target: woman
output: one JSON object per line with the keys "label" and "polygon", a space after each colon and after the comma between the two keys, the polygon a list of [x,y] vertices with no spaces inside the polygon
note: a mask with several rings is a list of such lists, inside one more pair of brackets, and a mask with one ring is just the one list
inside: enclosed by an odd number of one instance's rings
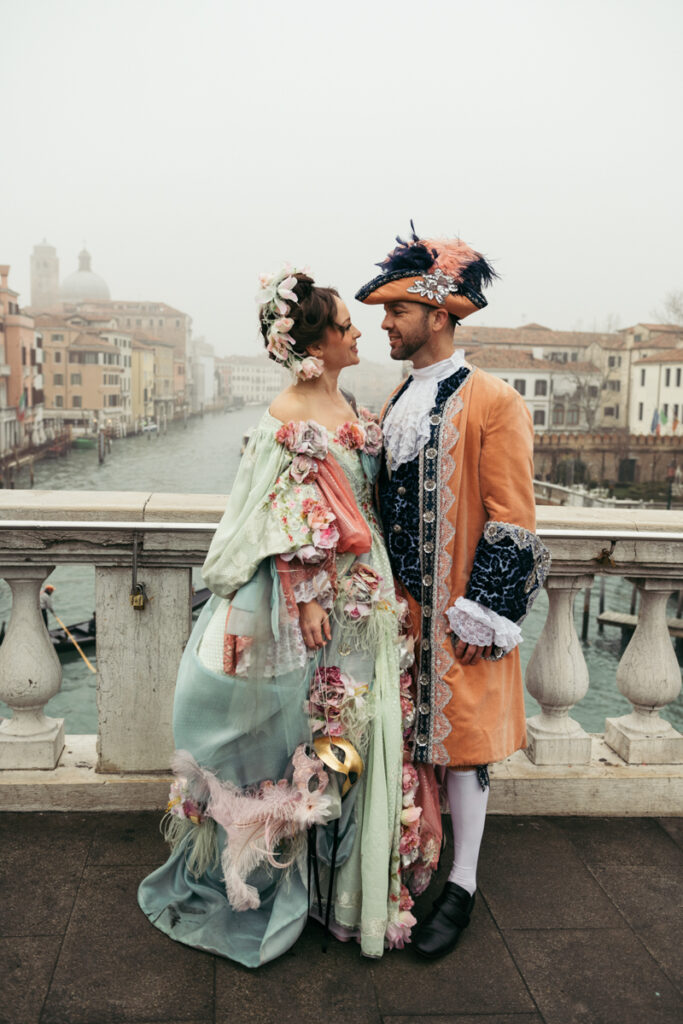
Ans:
{"label": "woman", "polygon": [[[340,938],[357,937],[364,955],[380,957],[386,945],[404,945],[413,922],[408,881],[421,892],[438,857],[439,819],[429,779],[410,764],[412,647],[400,630],[405,607],[398,601],[371,496],[381,449],[381,429],[367,411],[357,411],[337,385],[341,369],[358,363],[358,332],[336,291],[316,286],[307,272],[285,267],[279,274],[261,277],[260,326],[269,355],[294,372],[296,382],[277,397],[250,437],[224,516],[213,539],[202,573],[213,594],[195,627],[180,665],[174,709],[175,775],[166,823],[173,850],[168,862],[140,884],[139,904],[155,925],[179,941],[255,967],[281,954],[298,938],[311,908]],[[423,814],[415,798],[429,797],[429,813]]]}

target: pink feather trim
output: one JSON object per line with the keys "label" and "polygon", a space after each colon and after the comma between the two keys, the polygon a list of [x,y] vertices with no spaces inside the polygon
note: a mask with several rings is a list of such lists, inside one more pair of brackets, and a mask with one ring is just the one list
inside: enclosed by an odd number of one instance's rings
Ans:
{"label": "pink feather trim", "polygon": [[420,239],[428,249],[437,251],[437,258],[433,266],[439,268],[444,272],[458,279],[465,268],[481,257],[479,253],[459,239],[452,240],[438,239]]}

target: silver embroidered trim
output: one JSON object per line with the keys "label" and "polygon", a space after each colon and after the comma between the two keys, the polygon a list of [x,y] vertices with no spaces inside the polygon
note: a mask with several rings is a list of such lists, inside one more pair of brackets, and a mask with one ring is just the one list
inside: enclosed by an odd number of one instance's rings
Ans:
{"label": "silver embroidered trim", "polygon": [[534,567],[525,583],[525,593],[528,595],[525,614],[517,622],[522,622],[530,610],[536,595],[531,593],[532,589],[536,588],[540,589],[544,584],[550,570],[551,562],[550,552],[536,534],[518,525],[495,521],[488,521],[484,526],[483,537],[489,544],[494,545],[507,536],[511,538],[519,550],[531,549],[534,559]]}
{"label": "silver embroidered trim", "polygon": [[407,292],[418,294],[442,305],[449,295],[458,293],[458,286],[454,278],[437,268],[434,272],[417,279],[411,287],[407,288]]}

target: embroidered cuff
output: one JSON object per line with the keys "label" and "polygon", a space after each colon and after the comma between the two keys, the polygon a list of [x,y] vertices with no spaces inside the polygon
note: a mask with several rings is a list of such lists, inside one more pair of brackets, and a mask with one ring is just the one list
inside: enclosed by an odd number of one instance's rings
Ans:
{"label": "embroidered cuff", "polygon": [[458,597],[454,605],[445,611],[451,628],[458,637],[469,644],[486,647],[493,644],[505,655],[522,642],[521,630],[518,625],[488,608],[463,597]]}
{"label": "embroidered cuff", "polygon": [[513,622],[521,622],[530,609],[547,576],[550,566],[550,554],[536,534],[513,524],[489,521],[486,525],[476,550],[473,566],[465,597]]}
{"label": "embroidered cuff", "polygon": [[297,604],[310,602],[315,599],[326,610],[331,610],[334,600],[334,591],[327,572],[321,571],[312,578],[303,580],[295,584],[293,588],[294,597]]}

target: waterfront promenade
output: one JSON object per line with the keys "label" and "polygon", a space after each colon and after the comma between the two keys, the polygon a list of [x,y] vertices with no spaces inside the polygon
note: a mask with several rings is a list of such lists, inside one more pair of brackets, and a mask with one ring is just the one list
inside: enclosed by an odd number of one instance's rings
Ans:
{"label": "waterfront promenade", "polygon": [[[436,963],[422,963],[408,947],[376,961],[361,959],[357,945],[331,941],[327,953],[321,950],[322,928],[312,922],[289,954],[255,972],[175,943],[152,927],[136,906],[137,883],[166,857],[157,812],[0,814],[1,881],[0,1023],[5,1024],[258,1024],[441,1024],[678,1024],[683,1016],[683,957],[680,935],[683,850],[683,819],[489,816],[482,850],[478,900],[472,922],[455,953]],[[442,878],[417,904],[422,913]]]}

